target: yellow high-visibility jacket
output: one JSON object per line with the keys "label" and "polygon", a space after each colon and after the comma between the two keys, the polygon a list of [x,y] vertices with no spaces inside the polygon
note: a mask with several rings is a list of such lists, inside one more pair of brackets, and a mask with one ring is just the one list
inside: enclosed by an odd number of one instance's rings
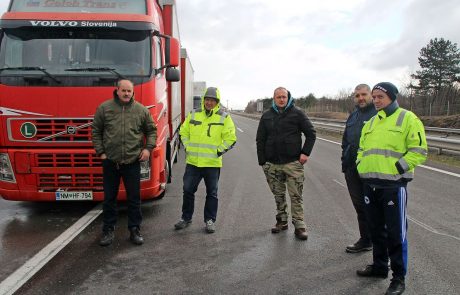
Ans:
{"label": "yellow high-visibility jacket", "polygon": [[180,128],[180,133],[181,139],[186,151],[186,163],[199,167],[222,167],[222,155],[234,146],[236,142],[235,126],[229,114],[220,109],[220,103],[207,115],[204,106],[204,98],[202,98],[202,107],[201,111],[192,111],[187,117]]}
{"label": "yellow high-visibility jacket", "polygon": [[424,127],[419,118],[412,112],[399,107],[393,114],[387,116],[384,110],[381,110],[365,124],[362,130],[357,158],[357,167],[359,174],[363,181],[369,183],[382,184],[396,182],[407,182],[413,179],[415,166],[421,164],[426,160],[427,154],[427,145]]}

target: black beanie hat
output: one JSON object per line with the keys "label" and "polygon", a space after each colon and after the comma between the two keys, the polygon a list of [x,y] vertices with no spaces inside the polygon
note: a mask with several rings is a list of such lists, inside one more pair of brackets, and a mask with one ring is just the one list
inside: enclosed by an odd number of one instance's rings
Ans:
{"label": "black beanie hat", "polygon": [[395,101],[398,93],[399,93],[397,87],[393,84],[389,82],[380,82],[373,87],[372,91],[376,89],[380,90],[386,93],[392,101]]}

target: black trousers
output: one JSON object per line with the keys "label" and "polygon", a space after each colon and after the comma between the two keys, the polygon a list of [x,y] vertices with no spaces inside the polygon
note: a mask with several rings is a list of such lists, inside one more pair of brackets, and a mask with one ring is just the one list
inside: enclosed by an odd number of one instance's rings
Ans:
{"label": "black trousers", "polygon": [[357,214],[357,219],[359,227],[360,237],[362,241],[366,243],[371,244],[371,236],[367,218],[364,200],[363,185],[356,168],[347,168],[344,174],[347,185],[348,190],[354,207]]}
{"label": "black trousers", "polygon": [[404,278],[407,272],[407,263],[408,255],[406,206],[407,206],[407,192],[406,185],[402,185],[398,187],[380,188],[374,188],[368,185],[364,185],[364,192],[366,207],[366,212],[368,216],[373,246],[373,263],[375,267],[383,269],[388,269],[388,258],[390,258],[391,266],[393,273],[393,277]]}
{"label": "black trousers", "polygon": [[138,227],[139,228],[142,221],[141,209],[140,206],[141,202],[140,197],[140,163],[137,161],[131,164],[125,164],[119,165],[107,159],[102,161],[103,169],[103,185],[104,191],[103,214],[103,231],[113,230],[117,220],[117,198],[120,184],[120,180],[122,177],[127,195],[128,219],[128,228]]}

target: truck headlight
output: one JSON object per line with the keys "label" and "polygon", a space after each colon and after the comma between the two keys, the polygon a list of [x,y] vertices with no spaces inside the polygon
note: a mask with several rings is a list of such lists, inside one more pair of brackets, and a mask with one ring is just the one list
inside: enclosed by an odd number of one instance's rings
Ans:
{"label": "truck headlight", "polygon": [[150,178],[150,171],[151,173],[150,164],[150,158],[149,160],[140,162],[140,180],[142,181],[149,180]]}
{"label": "truck headlight", "polygon": [[13,171],[9,158],[8,154],[4,153],[0,153],[0,181],[2,181],[16,183],[15,177]]}

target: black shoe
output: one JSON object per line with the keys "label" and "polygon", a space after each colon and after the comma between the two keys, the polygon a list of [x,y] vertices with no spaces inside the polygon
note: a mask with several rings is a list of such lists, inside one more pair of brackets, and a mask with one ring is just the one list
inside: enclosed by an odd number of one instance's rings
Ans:
{"label": "black shoe", "polygon": [[189,226],[192,222],[191,220],[185,221],[187,220],[181,219],[179,219],[181,220],[174,225],[175,229],[176,230],[180,230],[184,229]]}
{"label": "black shoe", "polygon": [[138,245],[142,245],[144,242],[144,240],[141,234],[140,233],[139,228],[135,227],[134,227],[130,229],[130,240],[133,244]]}
{"label": "black shoe", "polygon": [[361,239],[360,238],[357,242],[351,245],[348,245],[346,248],[346,252],[351,253],[356,253],[364,251],[368,251],[372,250],[372,244],[368,242],[366,242]]}
{"label": "black shoe", "polygon": [[283,221],[279,222],[279,220],[271,230],[272,233],[280,233],[280,232],[288,229],[288,223],[285,221]]}
{"label": "black shoe", "polygon": [[114,239],[114,231],[112,230],[107,230],[109,231],[104,231],[100,240],[99,243],[100,246],[107,246],[112,244]]}
{"label": "black shoe", "polygon": [[299,228],[295,229],[294,233],[296,237],[297,238],[301,240],[306,240],[308,239],[308,235],[305,228]]}
{"label": "black shoe", "polygon": [[375,265],[367,265],[364,269],[360,270],[357,270],[357,274],[358,276],[367,277],[386,278],[387,278],[388,274],[388,269],[379,269],[375,267],[373,266]]}
{"label": "black shoe", "polygon": [[393,278],[390,283],[389,287],[386,292],[385,295],[398,295],[403,293],[405,289],[405,283],[404,278]]}

